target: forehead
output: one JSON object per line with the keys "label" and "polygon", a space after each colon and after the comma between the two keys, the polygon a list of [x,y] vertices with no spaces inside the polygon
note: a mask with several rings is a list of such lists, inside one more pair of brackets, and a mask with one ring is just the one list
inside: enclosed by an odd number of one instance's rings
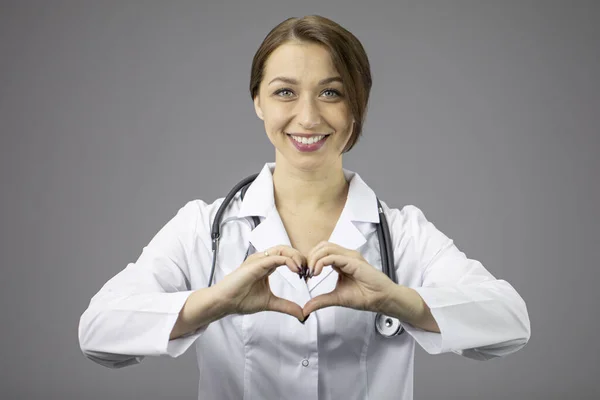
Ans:
{"label": "forehead", "polygon": [[271,79],[275,77],[282,76],[303,80],[309,82],[313,80],[317,81],[324,78],[338,75],[337,71],[332,61],[331,56],[327,48],[322,45],[311,43],[285,43],[274,50],[265,63],[264,78],[264,82],[268,84]]}

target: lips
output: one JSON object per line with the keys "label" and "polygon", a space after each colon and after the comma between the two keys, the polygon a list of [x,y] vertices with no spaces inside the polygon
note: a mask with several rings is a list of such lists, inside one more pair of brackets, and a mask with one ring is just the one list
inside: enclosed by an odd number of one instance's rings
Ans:
{"label": "lips", "polygon": [[[317,142],[308,144],[303,143],[299,142],[293,138],[291,134],[288,134],[289,139],[293,145],[296,149],[302,152],[311,152],[316,151],[322,147],[326,141],[329,135],[311,135],[308,137],[317,136],[323,136],[323,138]],[[306,135],[303,137],[307,137]]]}
{"label": "lips", "polygon": [[328,136],[331,134],[315,134],[297,133],[285,133],[290,136],[307,137],[307,138],[319,136]]}

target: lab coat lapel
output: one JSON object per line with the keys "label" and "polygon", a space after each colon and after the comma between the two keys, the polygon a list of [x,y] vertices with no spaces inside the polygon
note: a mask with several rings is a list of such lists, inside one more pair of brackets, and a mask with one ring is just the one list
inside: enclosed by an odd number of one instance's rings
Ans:
{"label": "lab coat lapel", "polygon": [[[280,245],[286,245],[290,246],[290,241],[282,221],[275,206],[272,176],[272,172],[276,164],[267,162],[255,180],[248,189],[237,217],[259,216],[264,218],[261,223],[250,232],[249,239],[250,242],[257,252],[263,252],[272,247]],[[297,274],[293,272],[286,266],[280,266],[274,274],[284,279],[295,288],[304,291],[308,295],[306,284],[301,280]]]}
{"label": "lab coat lapel", "polygon": [[[275,207],[273,207],[266,217],[250,234],[250,241],[258,253],[262,252],[274,246],[283,245],[291,246],[290,241],[282,221]],[[285,279],[289,283],[297,289],[307,291],[304,281],[299,278],[298,274],[294,273],[285,265],[278,268],[275,272]]]}
{"label": "lab coat lapel", "polygon": [[[366,242],[366,238],[350,219],[348,209],[349,208],[345,207],[328,241],[347,249],[356,250]],[[325,266],[322,271],[321,274],[310,279],[307,282],[309,291],[311,291],[323,281],[329,277],[332,279],[337,279],[337,274],[332,275],[333,269],[331,266]]]}
{"label": "lab coat lapel", "polygon": [[[379,220],[376,195],[365,183],[358,174],[344,169],[345,178],[349,183],[349,187],[347,199],[344,208],[336,225],[331,235],[329,242],[336,244],[344,248],[352,250],[356,250],[367,242],[366,236],[374,231]],[[327,279],[337,279],[337,275],[331,266],[326,266],[319,275],[309,279],[308,284],[309,291],[312,291],[319,284]],[[366,222],[370,224],[361,224],[361,230],[356,226],[355,222]]]}

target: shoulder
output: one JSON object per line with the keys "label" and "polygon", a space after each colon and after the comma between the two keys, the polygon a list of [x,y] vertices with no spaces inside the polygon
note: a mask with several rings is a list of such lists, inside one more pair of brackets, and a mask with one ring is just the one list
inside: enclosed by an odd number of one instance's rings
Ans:
{"label": "shoulder", "polygon": [[427,218],[422,210],[418,207],[414,205],[404,205],[401,209],[397,208],[388,207],[385,203],[380,201],[384,210],[392,236],[396,233],[397,237],[396,240],[403,238],[416,240],[422,243],[435,244],[439,246],[447,244],[450,240],[446,235],[437,228],[431,220]]}
{"label": "shoulder", "polygon": [[181,206],[177,212],[179,214],[184,214],[188,217],[192,216],[198,218],[209,216],[215,214],[225,198],[219,198],[212,202],[208,202],[202,199],[193,199],[186,202]]}
{"label": "shoulder", "polygon": [[380,200],[380,201],[391,229],[392,226],[397,229],[408,230],[406,229],[413,231],[423,227],[430,223],[426,218],[422,210],[418,207],[414,205],[405,205],[401,208],[396,208],[388,206],[385,202]]}
{"label": "shoulder", "polygon": [[434,223],[427,219],[421,209],[413,205],[406,205],[400,209],[387,207],[382,201],[382,206],[385,212],[394,246],[413,249],[418,257],[428,262],[442,249],[447,247],[453,244],[453,240],[435,226]]}
{"label": "shoulder", "polygon": [[[191,225],[196,232],[202,232],[210,234],[212,223],[215,219],[218,212],[225,199],[226,198],[222,197],[209,202],[202,199],[196,199],[190,200],[185,203],[178,209],[174,218],[183,225],[187,225],[188,229]],[[223,220],[236,215],[239,209],[239,192],[232,200],[229,206],[225,209],[221,219]]]}

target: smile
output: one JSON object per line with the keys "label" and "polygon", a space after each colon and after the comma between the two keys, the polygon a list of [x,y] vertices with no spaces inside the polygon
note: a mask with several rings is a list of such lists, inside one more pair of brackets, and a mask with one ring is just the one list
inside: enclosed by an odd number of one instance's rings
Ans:
{"label": "smile", "polygon": [[316,151],[321,148],[326,141],[329,135],[321,135],[301,136],[297,135],[287,134],[290,140],[296,149],[302,152],[312,152]]}
{"label": "smile", "polygon": [[319,135],[307,137],[305,136],[297,136],[289,134],[288,134],[291,138],[299,143],[304,144],[312,144],[318,142],[322,139],[328,135]]}

